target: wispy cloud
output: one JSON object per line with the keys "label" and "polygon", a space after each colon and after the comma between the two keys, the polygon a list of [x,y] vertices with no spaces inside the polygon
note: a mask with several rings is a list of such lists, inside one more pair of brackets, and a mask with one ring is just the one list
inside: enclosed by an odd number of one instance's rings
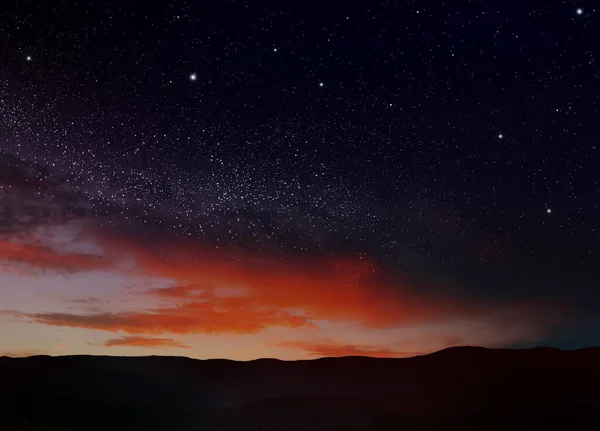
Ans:
{"label": "wispy cloud", "polygon": [[130,337],[125,337],[110,339],[104,342],[105,347],[124,346],[128,347],[149,348],[161,348],[165,347],[186,348],[192,347],[170,338],[156,338],[140,336],[128,336]]}
{"label": "wispy cloud", "polygon": [[15,241],[0,239],[0,262],[6,272],[16,273],[22,275],[35,275],[47,271],[54,271],[68,273],[73,273],[87,271],[112,269],[114,264],[109,260],[102,256],[62,252],[46,246],[33,245]]}
{"label": "wispy cloud", "polygon": [[347,344],[325,343],[310,341],[285,341],[276,344],[278,347],[298,349],[307,352],[312,356],[325,357],[356,356],[385,357],[389,358],[394,357],[409,357],[423,354],[420,352],[412,352],[398,351],[378,346]]}
{"label": "wispy cloud", "polygon": [[65,301],[65,302],[73,304],[92,305],[108,304],[110,301],[92,296],[89,297],[81,298],[69,299]]}
{"label": "wispy cloud", "polygon": [[246,308],[236,305],[234,313],[230,310],[220,310],[210,303],[195,303],[185,305],[151,310],[144,312],[99,313],[93,314],[51,313],[22,313],[18,316],[31,322],[55,326],[84,328],[114,332],[123,332],[133,334],[161,334],[168,333],[187,334],[194,333],[213,334],[232,333],[245,334],[256,333],[272,326],[280,326],[293,328],[308,327],[315,327],[305,318],[278,310],[262,310],[258,308]]}

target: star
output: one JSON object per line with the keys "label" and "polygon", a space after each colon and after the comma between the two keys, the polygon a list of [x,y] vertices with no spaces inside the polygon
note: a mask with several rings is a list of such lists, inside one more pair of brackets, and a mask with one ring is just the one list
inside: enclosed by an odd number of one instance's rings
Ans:
{"label": "star", "polygon": [[503,139],[503,134],[499,134],[498,137],[499,139]]}
{"label": "star", "polygon": [[552,212],[553,211],[549,208],[546,209],[547,214],[551,214]]}
{"label": "star", "polygon": [[26,59],[28,61],[32,61],[32,57],[31,56],[27,56]]}
{"label": "star", "polygon": [[576,10],[576,14],[578,15],[582,15],[583,13],[583,9],[581,8],[577,8]]}
{"label": "star", "polygon": [[274,52],[278,52],[278,49],[276,48],[273,49]]}
{"label": "star", "polygon": [[323,87],[324,85],[323,81],[322,83],[321,81],[319,84],[319,87]]}
{"label": "star", "polygon": [[192,81],[196,81],[197,79],[197,75],[196,73],[192,73],[191,75],[190,73],[189,79]]}

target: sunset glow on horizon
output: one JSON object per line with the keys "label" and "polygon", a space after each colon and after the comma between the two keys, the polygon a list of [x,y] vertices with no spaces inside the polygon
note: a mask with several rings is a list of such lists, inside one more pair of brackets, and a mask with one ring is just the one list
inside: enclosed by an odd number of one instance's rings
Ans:
{"label": "sunset glow on horizon", "polygon": [[[565,308],[549,304],[543,306],[517,302],[500,306],[421,294],[400,280],[383,281],[377,263],[364,257],[324,257],[299,260],[257,256],[234,249],[205,251],[188,242],[184,245],[155,244],[151,248],[125,240],[99,236],[97,229],[86,232],[85,224],[67,224],[60,226],[47,226],[25,239],[2,240],[0,255],[3,262],[0,283],[14,288],[2,291],[2,334],[4,354],[18,355],[36,352],[47,354],[182,355],[200,358],[224,357],[243,360],[265,357],[290,359],[354,355],[397,357],[413,356],[457,345],[505,346],[517,343],[535,344],[545,333],[564,318]],[[60,232],[62,239],[52,233]]]}

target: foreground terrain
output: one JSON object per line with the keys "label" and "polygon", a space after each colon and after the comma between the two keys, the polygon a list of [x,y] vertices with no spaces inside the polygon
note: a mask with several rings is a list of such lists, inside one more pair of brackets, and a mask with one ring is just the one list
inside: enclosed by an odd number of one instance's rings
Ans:
{"label": "foreground terrain", "polygon": [[512,350],[492,350],[470,347],[448,349],[429,355],[406,359],[378,359],[358,357],[335,358],[290,362],[267,359],[245,362],[218,360],[202,361],[176,357],[96,357],[92,356],[0,358],[0,430],[287,430],[498,429],[589,429],[600,423],[600,347],[567,352],[552,349]]}

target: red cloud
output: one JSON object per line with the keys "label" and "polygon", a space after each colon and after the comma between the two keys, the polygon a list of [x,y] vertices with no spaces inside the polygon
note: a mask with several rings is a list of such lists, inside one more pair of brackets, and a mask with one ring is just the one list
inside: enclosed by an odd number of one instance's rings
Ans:
{"label": "red cloud", "polygon": [[35,322],[56,326],[76,327],[109,331],[114,332],[121,331],[132,334],[151,334],[174,333],[182,334],[195,333],[213,334],[226,333],[256,333],[270,326],[282,326],[294,328],[303,327],[315,327],[307,319],[281,310],[266,309],[237,301],[237,298],[225,298],[221,303],[204,302],[196,302],[177,306],[160,308],[143,312],[100,313],[90,314],[52,313],[20,314],[20,316]]}
{"label": "red cloud", "polygon": [[131,336],[129,337],[122,337],[105,341],[104,345],[108,347],[119,346],[137,347],[148,348],[167,347],[186,348],[190,348],[190,346],[181,343],[173,339],[167,338],[155,338],[139,336]]}
{"label": "red cloud", "polygon": [[[184,250],[155,254],[138,249],[130,249],[143,273],[171,279],[178,283],[173,287],[148,292],[164,299],[168,298],[185,302],[209,301],[236,313],[245,307],[260,307],[272,310],[301,310],[304,316],[313,320],[354,321],[373,328],[386,328],[409,323],[432,322],[484,312],[484,307],[459,302],[455,300],[419,297],[410,293],[408,286],[386,286],[374,281],[373,276],[377,269],[375,263],[361,259],[306,259],[300,262],[277,259],[260,259],[237,254],[215,256],[192,250]],[[219,299],[218,290],[225,287],[237,288],[245,292],[245,297],[233,298],[225,304]]]}
{"label": "red cloud", "polygon": [[286,341],[277,344],[278,347],[291,348],[303,350],[313,356],[328,357],[355,356],[384,357],[388,358],[397,357],[408,357],[423,354],[419,352],[401,352],[375,346],[371,346],[347,344],[343,345],[332,343],[317,343],[309,341]]}

